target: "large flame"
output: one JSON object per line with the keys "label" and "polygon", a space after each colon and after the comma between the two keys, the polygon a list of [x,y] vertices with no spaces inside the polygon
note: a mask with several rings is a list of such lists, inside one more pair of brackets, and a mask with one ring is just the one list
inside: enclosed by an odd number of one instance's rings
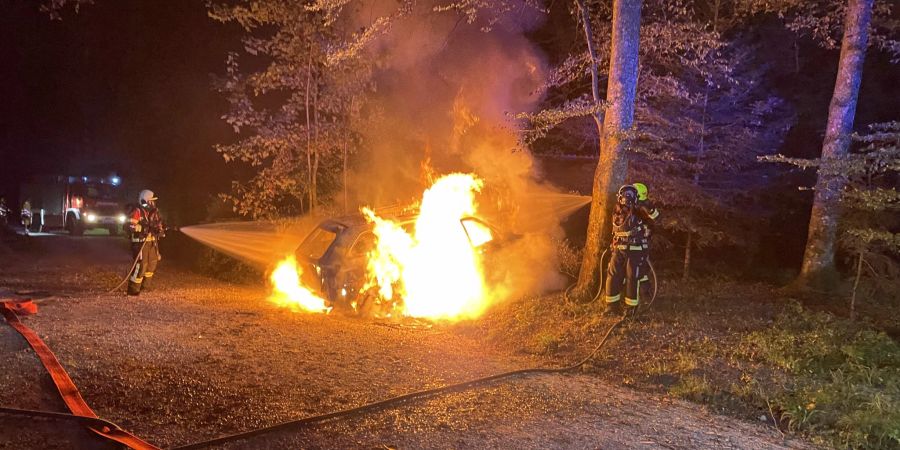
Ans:
{"label": "large flame", "polygon": [[270,277],[274,290],[271,300],[280,305],[312,312],[328,312],[325,301],[303,285],[301,280],[302,270],[293,256],[289,256],[280,262],[272,273]]}
{"label": "large flame", "polygon": [[[490,303],[489,292],[485,281],[480,246],[494,239],[491,229],[477,221],[468,219],[477,213],[475,195],[482,189],[483,181],[472,174],[455,173],[441,177],[424,193],[418,215],[411,225],[408,220],[381,218],[368,208],[362,209],[377,238],[375,246],[367,255],[367,282],[359,293],[375,290],[384,308],[380,311],[386,315],[400,314],[413,317],[455,320],[480,316]],[[330,310],[325,300],[302,284],[302,270],[293,256],[289,256],[279,263],[269,278],[274,290],[271,300],[281,305],[312,312],[326,312]]]}
{"label": "large flame", "polygon": [[474,194],[482,189],[483,182],[473,175],[456,173],[441,177],[424,193],[419,214],[413,231],[406,231],[400,224],[379,217],[369,209],[362,210],[374,225],[374,232],[378,239],[375,249],[369,254],[368,271],[371,285],[377,287],[382,298],[390,300],[400,297],[404,315],[437,319],[473,318],[479,316],[489,304],[483,273],[482,262],[477,246],[491,239],[490,232],[486,227],[464,227],[461,220],[476,213]]}

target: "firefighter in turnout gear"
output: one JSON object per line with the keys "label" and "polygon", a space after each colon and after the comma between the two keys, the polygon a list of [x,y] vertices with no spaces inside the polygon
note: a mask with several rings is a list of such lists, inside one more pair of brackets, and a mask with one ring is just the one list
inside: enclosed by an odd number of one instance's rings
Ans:
{"label": "firefighter in turnout gear", "polygon": [[26,199],[22,206],[20,215],[20,219],[25,231],[25,234],[29,234],[32,223],[33,217],[32,206],[30,200]]}
{"label": "firefighter in turnout gear", "polygon": [[654,221],[660,213],[648,203],[646,186],[642,184],[622,186],[618,191],[617,200],[612,219],[612,230],[611,257],[608,265],[605,288],[606,300],[608,311],[613,312],[623,299],[624,289],[624,303],[630,307],[637,307],[640,301],[639,294],[641,282],[646,280],[647,262],[651,229]]}
{"label": "firefighter in turnout gear", "polygon": [[130,235],[134,268],[129,276],[127,294],[135,296],[140,294],[142,290],[147,288],[153,277],[157,264],[160,259],[158,241],[165,236],[165,226],[160,217],[156,204],[157,199],[151,190],[142,190],[139,196],[139,204],[130,211],[126,228]]}
{"label": "firefighter in turnout gear", "polygon": [[8,219],[10,211],[7,205],[4,197],[0,197],[0,229],[4,229],[8,224]]}

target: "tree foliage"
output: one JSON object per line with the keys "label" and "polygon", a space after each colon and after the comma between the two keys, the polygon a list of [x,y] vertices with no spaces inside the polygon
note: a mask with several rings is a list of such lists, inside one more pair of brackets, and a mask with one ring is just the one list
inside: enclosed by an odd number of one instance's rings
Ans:
{"label": "tree foliage", "polygon": [[897,213],[900,209],[900,193],[897,189],[897,184],[900,179],[900,121],[869,125],[868,132],[854,135],[855,148],[844,157],[826,160],[791,158],[779,155],[762,158],[766,161],[786,163],[802,169],[816,169],[821,174],[841,175],[847,177],[847,185],[841,196],[841,206],[842,210],[838,241],[848,257],[857,268],[857,278],[866,279],[880,295],[896,295],[900,274],[897,258],[900,254],[900,217]]}
{"label": "tree foliage", "polygon": [[[825,49],[838,49],[843,35],[843,20],[846,14],[847,2],[836,0],[736,0],[732,5],[735,14],[742,17],[751,17],[766,14],[774,15],[781,19],[785,27],[799,36],[809,38]],[[897,39],[897,33],[900,29],[900,23],[896,19],[896,3],[889,0],[876,0],[873,6],[869,45],[873,46],[890,54],[895,62],[900,61],[900,43]]]}
{"label": "tree foliage", "polygon": [[62,11],[69,7],[70,7],[77,13],[83,5],[89,5],[95,2],[92,0],[44,0],[40,6],[41,11],[48,14],[51,19],[58,20],[62,19]]}
{"label": "tree foliage", "polygon": [[238,23],[246,32],[243,54],[233,53],[228,56],[225,75],[215,85],[228,99],[230,110],[223,118],[239,136],[237,143],[218,145],[216,149],[227,162],[240,162],[250,166],[254,175],[248,180],[234,183],[234,191],[226,197],[233,202],[236,213],[253,217],[270,217],[296,214],[312,210],[321,205],[320,192],[323,186],[332,187],[325,192],[335,192],[343,166],[339,161],[353,151],[357,138],[351,123],[360,110],[363,95],[370,89],[366,77],[368,67],[356,58],[333,64],[328,51],[340,42],[325,13],[300,3],[271,0],[211,5],[209,14],[214,20]]}
{"label": "tree foliage", "polygon": [[[761,204],[753,199],[752,190],[762,185],[753,179],[763,174],[755,158],[776,151],[793,119],[793,112],[782,99],[772,95],[766,80],[770,64],[758,56],[759,48],[740,32],[747,19],[736,14],[728,2],[673,1],[645,1],[643,8],[640,49],[640,68],[635,128],[630,147],[629,179],[648,183],[654,201],[665,211],[663,225],[665,229],[656,244],[669,245],[690,238],[688,246],[747,245],[753,242],[753,229],[758,229]],[[574,153],[586,143],[596,143],[595,129],[588,124],[588,118],[599,112],[602,116],[604,105],[593,105],[590,99],[589,72],[590,58],[582,41],[573,40],[576,44],[551,72],[546,85],[547,99],[541,111],[525,116],[532,126],[527,137],[539,148],[549,152]],[[594,46],[600,54],[596,60],[601,80],[606,77],[608,53],[610,10],[605,2],[589,3]]]}

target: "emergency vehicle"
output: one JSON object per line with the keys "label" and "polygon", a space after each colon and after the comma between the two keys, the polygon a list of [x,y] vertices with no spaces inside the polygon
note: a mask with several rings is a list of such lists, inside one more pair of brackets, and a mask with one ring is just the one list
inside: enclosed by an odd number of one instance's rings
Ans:
{"label": "emergency vehicle", "polygon": [[44,230],[51,229],[64,229],[74,236],[82,235],[85,230],[100,228],[108,230],[111,235],[119,234],[126,219],[125,208],[120,187],[121,179],[117,176],[102,177],[53,175],[35,177],[22,185],[20,191],[20,199],[30,201],[33,218],[33,228],[38,227]]}

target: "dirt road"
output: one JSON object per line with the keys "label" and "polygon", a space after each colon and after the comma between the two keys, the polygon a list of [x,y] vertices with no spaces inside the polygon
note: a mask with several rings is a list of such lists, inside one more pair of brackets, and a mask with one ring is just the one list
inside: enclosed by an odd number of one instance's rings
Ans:
{"label": "dirt road", "polygon": [[[53,295],[42,302],[38,315],[22,319],[47,341],[95,411],[158,446],[169,447],[310,415],[343,409],[419,389],[461,381],[501,371],[546,363],[497,349],[438,325],[428,330],[391,327],[339,316],[297,313],[269,304],[265,288],[231,285],[178,270],[163,260],[155,289],[136,299],[105,293],[128,268],[128,255],[120,238],[47,236],[33,239],[24,250],[0,243],[0,298],[25,289],[43,290]],[[532,376],[442,397],[412,402],[392,409],[301,430],[271,434],[232,444],[228,448],[797,448],[803,443],[785,442],[775,429],[712,414],[695,405],[612,386],[585,374]],[[9,327],[0,323],[0,406],[65,411],[47,376],[26,343]],[[110,448],[107,444],[74,425],[1,416],[0,421],[0,448]]]}

